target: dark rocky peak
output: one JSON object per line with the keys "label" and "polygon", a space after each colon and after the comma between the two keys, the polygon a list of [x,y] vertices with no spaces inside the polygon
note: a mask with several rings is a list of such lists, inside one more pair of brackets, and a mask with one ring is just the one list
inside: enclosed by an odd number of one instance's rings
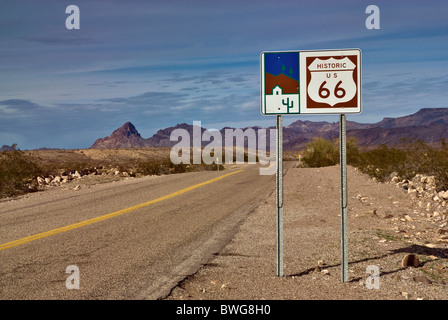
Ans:
{"label": "dark rocky peak", "polygon": [[134,135],[140,137],[141,137],[139,133],[135,127],[131,122],[127,122],[119,128],[115,130],[112,134],[114,136],[122,136],[131,137],[129,136]]}

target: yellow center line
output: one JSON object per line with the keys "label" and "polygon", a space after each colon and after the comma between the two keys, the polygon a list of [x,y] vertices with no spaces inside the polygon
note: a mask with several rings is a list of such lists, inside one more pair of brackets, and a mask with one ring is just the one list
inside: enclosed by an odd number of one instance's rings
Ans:
{"label": "yellow center line", "polygon": [[156,199],[146,202],[118,211],[83,221],[37,234],[16,240],[2,244],[0,246],[0,251],[36,240],[56,234],[64,232],[78,228],[124,214],[129,212],[135,210],[160,202],[177,196],[208,184],[210,184],[225,178],[229,176],[243,171],[244,170],[239,170],[218,177],[183,189],[178,191]]}

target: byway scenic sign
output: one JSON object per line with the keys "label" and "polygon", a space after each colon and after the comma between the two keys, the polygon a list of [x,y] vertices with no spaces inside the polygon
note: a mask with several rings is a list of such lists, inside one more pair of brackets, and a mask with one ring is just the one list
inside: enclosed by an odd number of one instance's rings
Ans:
{"label": "byway scenic sign", "polygon": [[261,75],[262,73],[262,114],[300,114],[299,103],[299,52],[263,52],[261,56],[262,61],[261,65],[262,67]]}
{"label": "byway scenic sign", "polygon": [[352,114],[361,112],[361,51],[357,49],[346,49],[342,50],[302,51],[261,52],[261,114],[266,115],[299,114]]}

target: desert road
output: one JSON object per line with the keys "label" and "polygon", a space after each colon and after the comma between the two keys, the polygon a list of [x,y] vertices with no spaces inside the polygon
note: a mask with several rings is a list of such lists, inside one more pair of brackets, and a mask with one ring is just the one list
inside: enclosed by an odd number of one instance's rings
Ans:
{"label": "desert road", "polygon": [[135,179],[92,186],[78,190],[65,190],[61,188],[33,194],[15,201],[0,201],[0,299],[158,299],[166,296],[175,285],[187,276],[195,272],[226,244],[235,233],[239,224],[259,204],[275,192],[275,175],[259,175],[259,165],[245,165],[240,168],[209,172],[197,172]]}

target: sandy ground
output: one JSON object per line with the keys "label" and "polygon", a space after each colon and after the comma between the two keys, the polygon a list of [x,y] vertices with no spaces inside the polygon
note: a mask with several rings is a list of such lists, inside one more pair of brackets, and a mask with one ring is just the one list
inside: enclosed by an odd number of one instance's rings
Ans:
{"label": "sandy ground", "polygon": [[[275,192],[269,195],[241,226],[239,232],[229,244],[195,274],[187,278],[174,288],[166,300],[295,300],[361,300],[439,300],[448,298],[448,246],[446,242],[434,242],[434,238],[440,230],[446,230],[446,217],[438,221],[427,218],[424,210],[416,206],[416,202],[402,189],[391,183],[378,183],[350,166],[348,172],[348,206],[349,280],[343,284],[341,280],[341,258],[340,175],[339,166],[320,168],[290,168],[284,179],[284,277],[277,277],[276,251],[276,211]],[[415,254],[420,260],[418,267],[402,267],[402,259],[408,254]]]}

